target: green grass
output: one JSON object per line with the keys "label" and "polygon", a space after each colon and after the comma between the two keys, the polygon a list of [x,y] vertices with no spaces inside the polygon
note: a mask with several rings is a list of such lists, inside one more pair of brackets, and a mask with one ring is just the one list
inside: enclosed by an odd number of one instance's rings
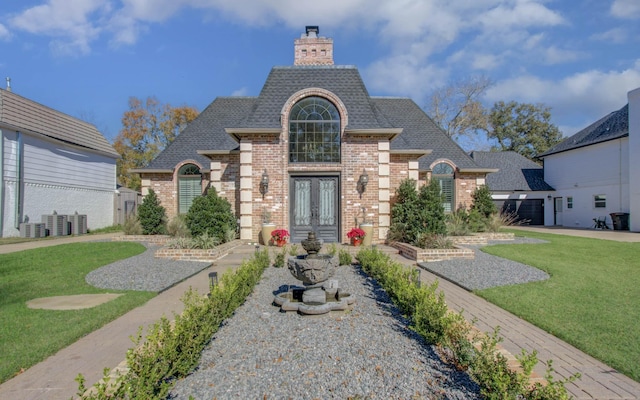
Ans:
{"label": "green grass", "polygon": [[523,318],[600,360],[635,380],[640,382],[640,243],[628,243],[560,235],[517,231],[516,235],[548,240],[549,244],[534,244],[500,245],[484,247],[485,252],[536,267],[547,272],[552,277],[547,281],[482,290],[476,293],[493,303]]}
{"label": "green grass", "polygon": [[[22,369],[26,369],[132,309],[154,297],[156,293],[97,289],[85,282],[86,274],[101,266],[142,253],[146,249],[141,244],[126,242],[95,242],[69,244],[0,255],[0,382],[4,382]],[[28,309],[25,301],[41,297],[65,295],[103,293],[126,293],[114,300],[90,309],[66,311]]]}

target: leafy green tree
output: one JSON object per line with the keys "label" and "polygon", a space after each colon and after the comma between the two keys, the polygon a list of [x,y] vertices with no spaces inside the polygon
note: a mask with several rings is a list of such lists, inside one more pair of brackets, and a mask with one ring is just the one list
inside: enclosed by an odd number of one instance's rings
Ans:
{"label": "leafy green tree", "polygon": [[173,141],[186,125],[197,117],[198,113],[196,108],[189,106],[173,107],[169,104],[163,104],[154,97],[148,97],[145,102],[135,97],[131,97],[128,102],[129,108],[122,117],[122,129],[116,137],[113,145],[115,149],[122,157],[116,162],[118,183],[135,190],[140,190],[141,183],[138,174],[128,172],[132,169],[145,167],[169,144]]}
{"label": "leafy green tree", "polygon": [[214,187],[210,187],[206,195],[195,198],[189,210],[186,215],[185,221],[193,237],[205,234],[205,233],[218,239],[221,243],[227,241],[230,231],[235,231],[237,223],[236,218],[232,211],[230,203],[225,199],[218,196]]}
{"label": "leafy green tree", "polygon": [[163,234],[165,233],[166,219],[166,210],[161,204],[155,192],[151,188],[148,193],[144,198],[137,211],[139,220],[142,227],[142,232],[144,235]]}
{"label": "leafy green tree", "polygon": [[530,159],[547,150],[562,140],[561,132],[554,124],[550,122],[551,118],[550,108],[540,104],[518,103],[514,101],[507,103],[501,101],[495,103],[489,115],[489,125],[488,138],[497,140],[497,146],[493,147],[500,151],[514,151]]}

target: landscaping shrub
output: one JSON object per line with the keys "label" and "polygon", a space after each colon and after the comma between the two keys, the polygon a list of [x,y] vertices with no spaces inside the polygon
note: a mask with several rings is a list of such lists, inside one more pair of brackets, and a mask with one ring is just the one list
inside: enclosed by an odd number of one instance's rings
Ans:
{"label": "landscaping shrub", "polygon": [[142,227],[142,234],[147,235],[164,234],[166,230],[165,228],[166,222],[166,213],[165,209],[161,204],[155,192],[151,188],[148,193],[144,198],[137,211],[139,220]]}
{"label": "landscaping shrub", "polygon": [[451,249],[455,247],[453,241],[445,235],[439,234],[435,234],[427,233],[419,236],[416,242],[416,246],[421,248],[428,249]]}
{"label": "landscaping shrub", "polygon": [[352,256],[349,251],[342,249],[338,252],[339,265],[350,265],[352,262]]}
{"label": "landscaping shrub", "polygon": [[419,242],[421,237],[428,234],[444,235],[446,231],[445,216],[443,204],[443,198],[438,182],[433,180],[428,184],[422,186],[418,192],[415,187],[415,180],[407,179],[402,181],[396,192],[395,201],[391,211],[392,221],[389,232],[389,240],[399,241],[417,246],[420,246]]}
{"label": "landscaping shrub", "polygon": [[173,325],[167,318],[163,318],[148,329],[146,340],[142,339],[142,328],[134,341],[135,347],[129,350],[126,357],[129,370],[115,379],[109,379],[107,370],[105,370],[103,381],[95,384],[92,391],[87,392],[83,375],[79,375],[76,379],[79,384],[78,397],[89,400],[126,399],[165,399],[177,380],[189,374],[198,363],[202,351],[224,320],[230,317],[235,309],[242,304],[258,282],[263,272],[269,265],[269,253],[265,250],[256,253],[251,260],[243,262],[238,271],[225,273],[222,277],[220,285],[212,286],[210,295],[206,297],[190,289],[182,299],[185,305],[183,313],[176,315]]}
{"label": "landscaping shrub", "polygon": [[361,249],[356,256],[365,272],[373,278],[384,288],[400,310],[410,318],[412,329],[425,338],[427,342],[438,346],[445,361],[453,363],[459,368],[467,370],[471,378],[479,385],[482,396],[488,399],[521,399],[550,400],[570,398],[564,385],[577,379],[579,374],[557,382],[553,378],[553,369],[551,363],[547,364],[546,385],[539,384],[529,385],[531,372],[538,361],[536,352],[528,353],[524,350],[517,358],[523,370],[519,372],[509,367],[506,357],[497,351],[497,345],[501,340],[496,329],[492,335],[474,335],[474,341],[479,339],[479,347],[474,347],[470,339],[471,328],[460,313],[449,311],[442,292],[437,293],[437,281],[428,286],[418,285],[417,272],[392,261],[389,256],[375,249]]}
{"label": "landscaping shrub", "polygon": [[125,235],[142,235],[143,230],[137,215],[132,214],[126,217],[123,227],[123,231]]}
{"label": "landscaping shrub", "polygon": [[447,215],[445,220],[446,225],[447,235],[454,236],[465,236],[470,234],[471,230],[469,226],[469,213],[463,208],[461,208],[456,211]]}
{"label": "landscaping shrub", "polygon": [[174,237],[190,237],[191,235],[186,223],[184,215],[176,215],[171,219],[167,225],[167,234]]}
{"label": "landscaping shrub", "polygon": [[229,231],[236,232],[236,218],[231,209],[230,203],[225,199],[218,196],[215,188],[210,187],[206,195],[195,198],[185,218],[187,226],[193,236],[199,236],[205,233],[218,239],[222,242],[228,241],[230,237]]}
{"label": "landscaping shrub", "polygon": [[471,210],[474,210],[478,212],[485,218],[489,218],[492,214],[496,214],[498,211],[492,199],[490,190],[487,185],[483,185],[476,188],[476,189],[472,194],[472,201]]}

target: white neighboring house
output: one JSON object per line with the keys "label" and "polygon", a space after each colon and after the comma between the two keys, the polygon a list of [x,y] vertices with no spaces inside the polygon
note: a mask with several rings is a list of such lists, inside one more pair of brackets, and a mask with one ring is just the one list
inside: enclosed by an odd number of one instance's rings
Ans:
{"label": "white neighboring house", "polygon": [[18,236],[20,222],[41,222],[42,215],[52,214],[55,210],[60,215],[77,213],[87,215],[87,224],[90,230],[112,225],[114,218],[114,193],[116,189],[116,160],[119,155],[95,126],[45,106],[4,89],[0,89],[0,176],[2,180],[0,187],[0,237]]}
{"label": "white neighboring house", "polygon": [[614,225],[610,214],[615,214],[617,228],[628,228],[632,231],[640,231],[640,87],[628,93],[629,103],[617,111],[613,112],[573,135],[539,156],[544,162],[544,178],[555,190],[551,207],[545,207],[545,224],[575,228],[590,228],[594,226],[594,218],[605,218],[608,227],[613,229]]}

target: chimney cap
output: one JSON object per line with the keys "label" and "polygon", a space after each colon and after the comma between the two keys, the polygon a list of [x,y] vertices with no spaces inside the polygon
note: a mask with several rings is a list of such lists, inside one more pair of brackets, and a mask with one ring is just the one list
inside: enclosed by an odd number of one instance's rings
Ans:
{"label": "chimney cap", "polygon": [[311,33],[316,35],[314,36],[318,36],[319,34],[319,26],[306,26],[305,29],[306,35],[309,36],[310,34]]}

